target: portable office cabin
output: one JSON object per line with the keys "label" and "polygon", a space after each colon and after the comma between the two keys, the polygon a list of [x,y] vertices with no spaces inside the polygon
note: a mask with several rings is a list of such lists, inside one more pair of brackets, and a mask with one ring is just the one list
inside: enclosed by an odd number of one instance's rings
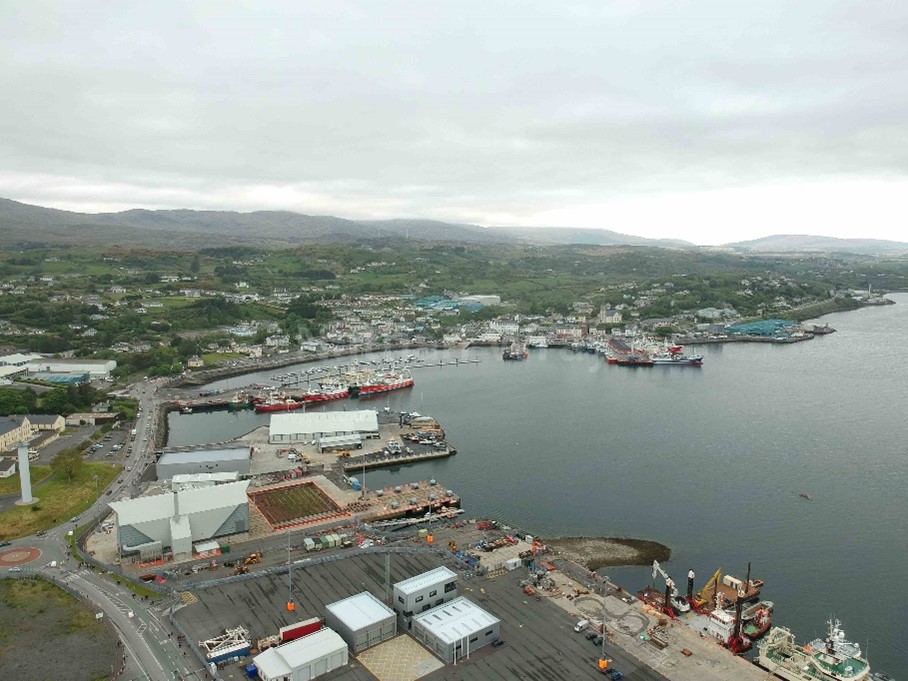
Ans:
{"label": "portable office cabin", "polygon": [[284,644],[270,648],[253,658],[254,663],[262,681],[309,681],[348,664],[349,656],[347,644],[337,633],[329,628],[323,628],[316,632]]}
{"label": "portable office cabin", "polygon": [[395,612],[369,592],[364,592],[326,606],[326,623],[344,639],[354,654],[394,637],[397,633],[396,618]]}
{"label": "portable office cabin", "polygon": [[490,643],[500,637],[500,620],[464,597],[459,597],[449,602],[413,617],[412,635],[447,664],[463,657],[467,657],[474,651]]}

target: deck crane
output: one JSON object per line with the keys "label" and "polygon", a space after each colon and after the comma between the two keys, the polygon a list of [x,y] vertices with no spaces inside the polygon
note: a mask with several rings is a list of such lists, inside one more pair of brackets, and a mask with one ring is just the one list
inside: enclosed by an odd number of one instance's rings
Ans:
{"label": "deck crane", "polygon": [[654,580],[657,574],[661,575],[665,581],[666,588],[664,601],[666,614],[675,617],[672,608],[680,613],[688,612],[691,606],[686,599],[682,597],[676,587],[674,582],[669,576],[661,567],[658,561],[654,559],[652,576]]}
{"label": "deck crane", "polygon": [[[697,594],[691,599],[690,604],[696,612],[703,614],[703,610],[708,610],[708,604],[715,601],[718,585],[722,577],[722,568],[720,567]],[[708,591],[711,586],[715,588],[711,599]]]}

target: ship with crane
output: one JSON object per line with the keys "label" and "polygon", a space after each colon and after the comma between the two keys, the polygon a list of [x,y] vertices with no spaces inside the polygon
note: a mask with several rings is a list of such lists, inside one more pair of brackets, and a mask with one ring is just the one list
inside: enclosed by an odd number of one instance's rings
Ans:
{"label": "ship with crane", "polygon": [[691,610],[684,619],[685,623],[704,634],[711,637],[736,654],[740,654],[751,648],[754,639],[763,635],[770,629],[773,604],[768,601],[758,601],[764,582],[758,579],[751,579],[751,567],[748,563],[747,578],[743,581],[729,575],[722,575],[722,568],[718,569],[699,592],[694,593],[695,572],[691,570],[688,574],[687,599]]}
{"label": "ship with crane", "polygon": [[637,598],[661,613],[673,619],[677,616],[690,611],[691,607],[687,599],[682,596],[676,587],[674,582],[661,566],[658,561],[654,559],[652,569],[652,577],[655,582],[658,574],[663,578],[665,586],[664,593],[653,586],[647,586],[637,592]]}

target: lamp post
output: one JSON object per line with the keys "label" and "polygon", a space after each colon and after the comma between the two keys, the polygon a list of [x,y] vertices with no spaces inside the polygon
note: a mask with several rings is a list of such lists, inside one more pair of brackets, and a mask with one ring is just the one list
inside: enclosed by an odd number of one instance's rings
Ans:
{"label": "lamp post", "polygon": [[99,476],[96,474],[94,474],[93,477],[95,483],[96,493],[96,504],[99,498],[99,491],[98,484]]}

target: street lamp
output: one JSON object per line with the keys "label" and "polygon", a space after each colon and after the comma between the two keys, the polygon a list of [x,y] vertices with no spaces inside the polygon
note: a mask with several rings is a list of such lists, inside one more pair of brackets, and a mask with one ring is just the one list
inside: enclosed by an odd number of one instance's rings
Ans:
{"label": "street lamp", "polygon": [[93,477],[95,483],[96,491],[96,504],[99,498],[99,493],[98,482],[99,478],[98,474],[94,474]]}

